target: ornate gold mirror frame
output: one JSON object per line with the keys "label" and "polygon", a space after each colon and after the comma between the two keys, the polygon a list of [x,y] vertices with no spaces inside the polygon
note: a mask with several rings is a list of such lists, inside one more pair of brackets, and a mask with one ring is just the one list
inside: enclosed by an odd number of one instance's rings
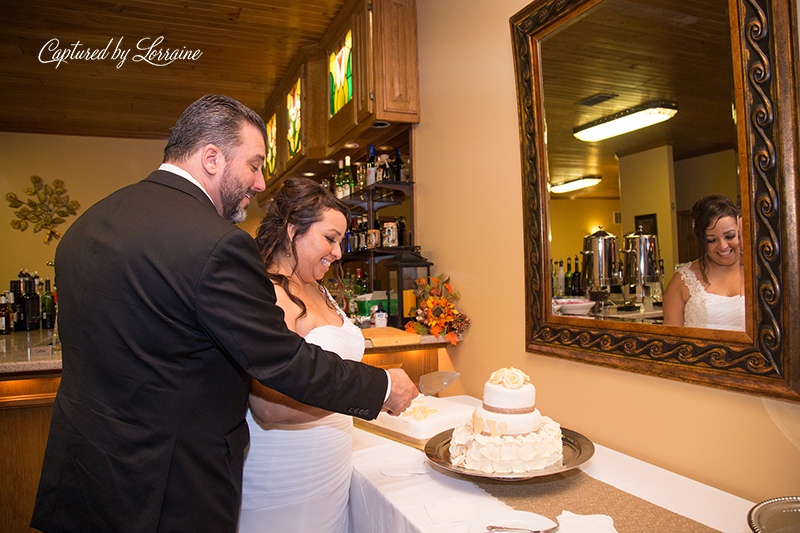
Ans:
{"label": "ornate gold mirror frame", "polygon": [[591,8],[602,0],[536,0],[510,19],[515,65],[521,145],[526,269],[526,350],[626,370],[744,392],[800,401],[800,283],[798,209],[798,91],[797,15],[790,0],[729,0],[743,205],[751,261],[746,266],[747,334],[645,324],[622,323],[552,315],[549,267],[547,170],[541,66],[541,40],[561,25]]}

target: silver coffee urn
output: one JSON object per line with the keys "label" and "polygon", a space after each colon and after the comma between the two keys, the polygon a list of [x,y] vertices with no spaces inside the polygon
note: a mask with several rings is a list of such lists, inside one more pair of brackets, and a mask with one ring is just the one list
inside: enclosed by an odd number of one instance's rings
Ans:
{"label": "silver coffee urn", "polygon": [[607,232],[600,226],[597,232],[584,237],[582,256],[582,269],[581,276],[582,285],[587,288],[589,300],[597,302],[592,312],[596,314],[601,313],[604,306],[610,304],[610,295],[612,288],[620,283],[619,277],[616,271],[617,245],[617,237]]}
{"label": "silver coffee urn", "polygon": [[622,291],[625,302],[624,307],[618,307],[618,311],[633,311],[638,309],[638,303],[651,302],[655,299],[659,302],[663,291],[663,278],[660,266],[660,255],[656,235],[645,234],[640,225],[638,230],[624,236],[624,249],[619,251],[621,271]]}

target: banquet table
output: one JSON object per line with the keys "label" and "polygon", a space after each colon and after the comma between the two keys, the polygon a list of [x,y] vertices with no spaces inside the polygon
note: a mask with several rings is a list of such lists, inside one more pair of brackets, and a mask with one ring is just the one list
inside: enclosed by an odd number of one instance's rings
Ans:
{"label": "banquet table", "polygon": [[[396,533],[471,533],[470,524],[480,516],[514,509],[535,512],[553,520],[563,511],[579,514],[603,514],[611,517],[618,533],[629,531],[694,531],[750,532],[746,516],[754,503],[596,444],[594,456],[586,463],[568,472],[521,481],[501,481],[459,474],[430,464],[423,451],[360,429],[354,429],[354,470],[351,488],[351,506],[354,531],[361,533],[391,532]],[[454,396],[447,399],[473,405],[480,401],[468,396]]]}

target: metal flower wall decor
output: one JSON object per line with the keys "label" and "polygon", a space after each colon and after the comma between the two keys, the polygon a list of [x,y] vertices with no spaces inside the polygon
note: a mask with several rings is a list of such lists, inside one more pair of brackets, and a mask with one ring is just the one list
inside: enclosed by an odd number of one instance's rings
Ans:
{"label": "metal flower wall decor", "polygon": [[25,194],[32,197],[24,201],[18,198],[15,193],[10,192],[6,195],[6,199],[12,209],[22,207],[15,213],[16,219],[11,219],[11,227],[24,231],[28,228],[29,223],[33,224],[33,233],[46,230],[45,244],[49,244],[51,240],[60,238],[61,234],[55,230],[56,226],[65,222],[65,218],[71,215],[76,215],[80,206],[79,202],[70,200],[62,180],[57,179],[50,185],[44,183],[40,176],[31,176],[32,187],[22,189]]}

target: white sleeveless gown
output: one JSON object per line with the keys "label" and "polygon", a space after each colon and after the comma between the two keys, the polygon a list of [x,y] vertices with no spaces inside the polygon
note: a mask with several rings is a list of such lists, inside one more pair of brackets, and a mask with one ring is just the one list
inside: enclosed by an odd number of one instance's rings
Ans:
{"label": "white sleeveless gown", "polygon": [[684,326],[691,327],[725,330],[745,331],[745,306],[744,296],[740,295],[730,297],[708,293],[690,268],[690,263],[677,270],[689,290],[690,296],[685,305],[684,312]]}
{"label": "white sleeveless gown", "polygon": [[[293,425],[259,424],[248,409],[246,417],[250,432],[250,445],[244,466],[241,510],[238,533],[265,533],[269,532],[292,533],[344,533],[350,530],[348,503],[352,469],[352,417],[335,413],[313,422]],[[314,329],[305,336],[306,341],[338,354],[344,359],[361,361],[365,347],[363,334],[339,311],[345,321],[342,326],[327,325]]]}

